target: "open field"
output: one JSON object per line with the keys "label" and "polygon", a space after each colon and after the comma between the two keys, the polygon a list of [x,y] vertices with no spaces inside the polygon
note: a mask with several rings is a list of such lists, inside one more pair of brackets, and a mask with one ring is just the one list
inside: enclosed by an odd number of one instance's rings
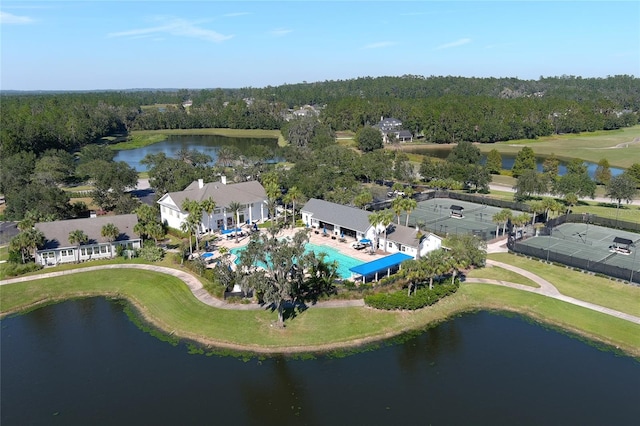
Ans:
{"label": "open field", "polygon": [[[441,301],[432,307],[413,312],[386,312],[365,308],[313,308],[299,313],[292,319],[287,321],[284,330],[273,326],[277,314],[265,310],[249,311],[219,310],[198,302],[185,285],[176,278],[146,271],[125,269],[96,271],[0,287],[0,311],[3,315],[70,298],[104,296],[127,299],[135,306],[142,317],[166,332],[179,337],[198,341],[206,345],[258,352],[302,352],[339,349],[384,339],[412,330],[418,330],[462,312],[485,309],[521,312],[533,318],[620,348],[634,356],[640,356],[640,326],[620,319],[538,295],[507,288],[482,284],[463,284],[458,293]],[[589,277],[589,281],[576,285],[565,269],[551,265],[543,265],[545,274],[560,290],[587,296],[595,303],[638,315],[640,289],[597,277]],[[522,267],[539,272],[539,262],[513,256],[501,260],[501,255],[491,255],[501,261],[515,259]]]}
{"label": "open field", "polygon": [[[496,143],[476,144],[482,152],[487,153],[493,149],[497,150],[501,153],[517,154],[525,146],[529,146],[537,156],[549,156],[554,153],[559,159],[568,160],[576,158],[595,163],[606,157],[612,167],[626,168],[640,161],[640,125],[633,127],[610,131],[601,131],[577,134],[554,135],[533,140],[516,140]],[[441,144],[407,144],[405,148],[410,149],[419,146],[425,149],[440,149],[446,146]]]}

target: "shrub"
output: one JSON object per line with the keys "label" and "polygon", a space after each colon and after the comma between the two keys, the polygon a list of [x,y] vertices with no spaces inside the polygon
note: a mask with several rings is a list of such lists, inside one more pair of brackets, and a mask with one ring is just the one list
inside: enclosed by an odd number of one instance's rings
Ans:
{"label": "shrub", "polygon": [[3,271],[6,276],[13,277],[25,274],[31,272],[39,270],[43,268],[42,265],[31,262],[23,264],[19,263],[8,262],[6,263]]}
{"label": "shrub", "polygon": [[402,290],[388,293],[381,293],[365,296],[364,300],[366,305],[377,309],[390,310],[414,310],[435,304],[436,302],[445,297],[456,292],[459,286],[458,280],[453,285],[452,283],[435,285],[433,289],[423,288],[418,290],[411,296],[407,295],[406,290]]}
{"label": "shrub", "polygon": [[150,262],[154,262],[162,260],[164,254],[164,250],[154,245],[146,245],[138,251],[138,256],[143,259]]}

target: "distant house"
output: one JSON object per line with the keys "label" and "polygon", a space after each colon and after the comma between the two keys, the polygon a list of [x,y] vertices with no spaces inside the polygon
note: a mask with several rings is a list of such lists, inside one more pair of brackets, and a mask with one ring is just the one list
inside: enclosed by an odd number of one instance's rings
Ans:
{"label": "distant house", "polygon": [[381,121],[372,127],[379,129],[382,134],[384,143],[390,143],[392,138],[390,137],[393,136],[399,142],[413,142],[413,134],[408,130],[402,128],[403,123],[399,120],[395,118],[387,118],[381,117]]}
{"label": "distant house", "polygon": [[[188,218],[188,213],[181,207],[186,199],[199,202],[211,198],[217,204],[210,216],[207,212],[203,212],[200,227],[201,232],[211,230],[222,230],[249,222],[265,221],[268,217],[268,211],[266,207],[267,196],[264,188],[258,181],[251,181],[232,184],[228,184],[224,175],[219,182],[204,183],[202,179],[193,182],[182,191],[167,193],[158,200],[162,222],[175,229],[181,229],[182,223]],[[240,223],[236,223],[236,219],[233,212],[229,211],[229,205],[233,202],[241,203],[243,207],[239,215]]]}
{"label": "distant house", "polygon": [[[320,232],[326,232],[336,236],[341,236],[353,238],[357,241],[364,239],[374,242],[376,238],[376,229],[369,223],[369,216],[371,212],[318,199],[310,199],[301,209],[302,220],[306,225]],[[415,258],[419,255],[424,257],[430,252],[441,247],[442,239],[434,234],[428,233],[423,233],[417,229],[393,224],[387,227],[386,238],[382,229],[378,229],[379,249],[383,250],[390,254],[395,253],[403,253]]]}
{"label": "distant house", "polygon": [[[112,253],[116,252],[117,246],[121,246],[127,249],[141,249],[142,242],[140,238],[134,234],[133,230],[138,221],[135,214],[112,216],[101,216],[92,218],[77,219],[35,223],[35,228],[41,231],[45,237],[45,242],[42,248],[35,252],[35,262],[46,266],[78,261],[83,261],[111,257]],[[114,242],[108,242],[101,234],[102,227],[110,223],[115,225],[121,233]],[[82,230],[88,237],[87,243],[82,245],[78,248],[76,244],[69,242],[69,234],[76,230]]]}

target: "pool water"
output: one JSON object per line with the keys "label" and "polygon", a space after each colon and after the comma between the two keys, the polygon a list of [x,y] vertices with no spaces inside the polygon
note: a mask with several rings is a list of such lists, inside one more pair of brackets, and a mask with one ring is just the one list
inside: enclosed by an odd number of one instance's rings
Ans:
{"label": "pool water", "polygon": [[[313,251],[317,255],[321,253],[326,253],[325,261],[330,262],[336,261],[338,265],[337,274],[343,279],[349,279],[351,276],[350,268],[362,264],[363,262],[343,254],[333,248],[322,245],[316,245],[308,242],[305,246],[305,252],[309,252]],[[235,248],[230,250],[231,253],[237,256],[236,263],[239,263],[239,254],[245,247]]]}

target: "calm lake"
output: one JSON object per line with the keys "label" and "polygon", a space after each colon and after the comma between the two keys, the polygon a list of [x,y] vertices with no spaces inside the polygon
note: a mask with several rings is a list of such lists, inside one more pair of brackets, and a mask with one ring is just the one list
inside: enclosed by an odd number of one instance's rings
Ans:
{"label": "calm lake", "polygon": [[63,425],[133,424],[307,425],[528,424],[632,425],[640,419],[640,361],[600,350],[577,339],[521,319],[483,312],[464,315],[425,331],[401,343],[389,344],[342,358],[322,356],[306,360],[282,357],[241,359],[228,356],[191,354],[184,344],[174,346],[140,330],[127,317],[121,304],[97,298],[59,303],[1,321],[1,344],[0,421],[3,426],[32,424]]}
{"label": "calm lake", "polygon": [[113,161],[123,161],[138,171],[147,171],[146,166],[140,164],[147,154],[153,154],[164,153],[169,157],[176,158],[179,151],[183,149],[194,150],[208,155],[212,157],[214,164],[217,159],[217,151],[223,146],[234,146],[238,148],[241,154],[246,154],[251,146],[258,145],[262,145],[275,150],[277,147],[277,140],[269,138],[243,138],[229,137],[214,135],[170,135],[167,140],[143,147],[135,149],[118,151]]}
{"label": "calm lake", "polygon": [[[451,148],[445,148],[427,149],[419,147],[406,149],[409,152],[430,156],[437,158],[446,159],[451,151]],[[516,155],[506,154],[501,154],[502,160],[502,168],[506,170],[511,170],[514,164]],[[597,167],[597,163],[585,162],[589,174],[593,179]],[[536,157],[538,171],[542,171],[545,158],[543,157]],[[562,175],[566,174],[566,162],[560,161],[558,173]],[[616,176],[623,173],[625,169],[610,167],[612,176]],[[486,162],[486,154],[483,154],[481,160],[483,164]]]}

